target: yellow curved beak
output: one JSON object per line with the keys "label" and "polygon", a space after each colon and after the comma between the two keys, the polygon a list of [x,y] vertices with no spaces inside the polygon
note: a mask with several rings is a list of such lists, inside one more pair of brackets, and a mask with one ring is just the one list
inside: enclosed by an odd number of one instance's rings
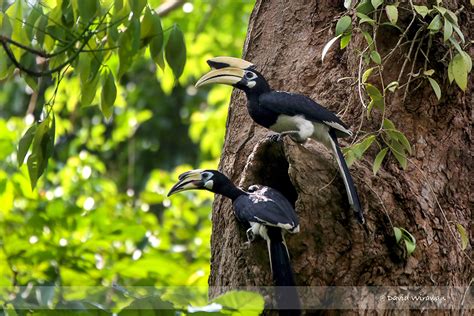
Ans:
{"label": "yellow curved beak", "polygon": [[212,70],[200,78],[195,85],[196,88],[206,85],[214,83],[218,83],[222,84],[233,85],[239,82],[243,78],[244,74],[244,70],[238,68],[232,67],[228,67],[226,68],[216,69]]}
{"label": "yellow curved beak", "polygon": [[243,69],[254,67],[254,64],[242,59],[233,57],[219,56],[220,57],[215,57],[208,60],[207,62],[209,66],[213,69],[220,69],[228,67]]}
{"label": "yellow curved beak", "polygon": [[188,190],[197,189],[202,189],[204,185],[201,174],[202,170],[197,168],[196,170],[192,170],[184,173],[179,176],[179,181],[172,187],[167,196],[170,196],[176,193]]}

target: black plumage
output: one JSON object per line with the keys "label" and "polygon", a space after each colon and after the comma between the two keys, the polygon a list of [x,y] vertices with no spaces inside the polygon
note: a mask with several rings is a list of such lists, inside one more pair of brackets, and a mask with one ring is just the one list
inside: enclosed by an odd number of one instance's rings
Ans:
{"label": "black plumage", "polygon": [[246,61],[234,58],[219,57],[217,61],[212,59],[207,62],[213,67],[217,68],[205,75],[197,82],[196,86],[214,83],[222,83],[231,85],[245,92],[247,99],[247,109],[252,119],[258,124],[282,135],[288,135],[297,142],[304,142],[310,137],[322,143],[333,152],[337,161],[341,175],[343,179],[349,202],[352,207],[359,222],[364,223],[363,212],[357,192],[345,160],[341,152],[337,138],[351,136],[352,132],[348,128],[335,114],[304,95],[272,90],[263,75],[254,69],[254,65]]}
{"label": "black plumage", "polygon": [[290,202],[278,191],[266,186],[252,185],[247,192],[237,187],[223,174],[215,170],[191,170],[179,176],[179,182],[173,186],[168,195],[186,190],[197,189],[205,189],[232,199],[234,213],[236,217],[247,229],[247,236],[250,242],[257,236],[262,237],[267,243],[274,285],[276,286],[276,293],[277,303],[281,311],[281,315],[286,314],[291,307],[291,315],[299,315],[300,304],[295,285],[289,254],[284,237],[285,232],[294,233],[299,232],[299,222],[298,217]]}

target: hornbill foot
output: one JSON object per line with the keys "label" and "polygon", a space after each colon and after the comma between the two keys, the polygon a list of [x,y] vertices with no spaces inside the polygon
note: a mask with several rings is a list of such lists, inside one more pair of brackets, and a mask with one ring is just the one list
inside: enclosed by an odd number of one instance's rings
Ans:
{"label": "hornbill foot", "polygon": [[282,141],[283,139],[282,135],[278,133],[276,134],[272,134],[267,137],[271,142],[278,143]]}
{"label": "hornbill foot", "polygon": [[247,229],[246,233],[247,237],[247,242],[244,244],[249,245],[255,240],[255,235],[252,230],[252,227],[248,228],[250,229]]}

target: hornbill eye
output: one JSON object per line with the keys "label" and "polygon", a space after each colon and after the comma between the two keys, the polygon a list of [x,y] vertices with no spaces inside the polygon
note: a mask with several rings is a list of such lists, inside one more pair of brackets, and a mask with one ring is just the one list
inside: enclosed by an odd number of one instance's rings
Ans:
{"label": "hornbill eye", "polygon": [[245,74],[245,78],[248,79],[252,79],[256,77],[254,73],[249,71],[246,71]]}

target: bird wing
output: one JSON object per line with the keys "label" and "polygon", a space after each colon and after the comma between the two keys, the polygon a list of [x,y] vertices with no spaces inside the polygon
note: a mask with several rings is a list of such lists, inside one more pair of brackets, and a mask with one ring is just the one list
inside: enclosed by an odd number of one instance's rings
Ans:
{"label": "bird wing", "polygon": [[282,194],[275,190],[268,187],[262,187],[255,191],[251,192],[247,195],[239,197],[234,203],[234,209],[239,220],[243,222],[256,222],[265,225],[278,227],[293,232],[297,231],[299,224],[298,218],[292,206],[286,198]]}
{"label": "bird wing", "polygon": [[278,91],[273,91],[271,92],[262,94],[259,99],[259,105],[269,110],[277,113],[291,116],[302,115],[308,120],[314,122],[323,123],[331,127],[336,130],[339,137],[347,136],[351,136],[352,132],[348,128],[334,113],[328,110],[321,105],[304,95]]}

